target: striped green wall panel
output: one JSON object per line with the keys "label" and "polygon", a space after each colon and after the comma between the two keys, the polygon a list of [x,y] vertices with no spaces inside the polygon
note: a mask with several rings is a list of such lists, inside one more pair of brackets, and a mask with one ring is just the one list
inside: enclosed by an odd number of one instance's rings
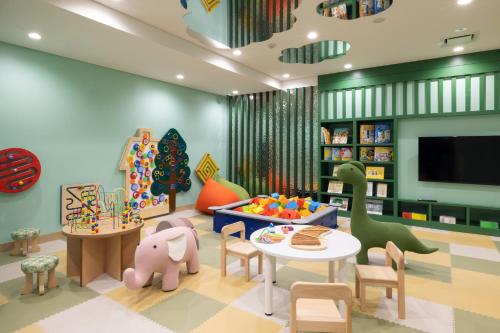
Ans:
{"label": "striped green wall panel", "polygon": [[360,119],[386,117],[390,116],[401,117],[452,115],[459,113],[500,112],[500,85],[499,72],[435,79],[397,82],[351,89],[345,89],[320,92],[321,107],[320,112],[322,119],[338,120],[343,119]]}
{"label": "striped green wall panel", "polygon": [[306,87],[283,91],[274,91],[241,96],[229,97],[229,146],[228,179],[244,187],[253,195],[275,192],[303,196],[314,195],[317,191],[317,167],[318,163],[317,150],[319,139],[316,134],[319,126],[318,107],[318,96],[316,87]]}

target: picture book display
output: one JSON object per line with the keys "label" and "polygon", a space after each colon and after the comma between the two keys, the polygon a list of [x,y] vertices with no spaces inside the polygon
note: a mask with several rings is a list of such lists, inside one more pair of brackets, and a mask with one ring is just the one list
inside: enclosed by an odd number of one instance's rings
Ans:
{"label": "picture book display", "polygon": [[352,160],[352,148],[348,147],[350,148],[332,148],[332,159],[336,161],[348,161]]}
{"label": "picture book display", "polygon": [[334,128],[333,140],[333,144],[347,144],[348,142],[349,135],[350,131],[349,128],[336,128],[335,130]]}
{"label": "picture book display", "polygon": [[339,181],[331,181],[333,180],[329,181],[328,190],[326,190],[330,193],[334,193],[341,194],[343,191],[343,182]]}
{"label": "picture book display", "polygon": [[374,183],[372,182],[367,182],[367,189],[366,196],[373,196],[373,189]]}
{"label": "picture book display", "polygon": [[380,162],[388,162],[393,161],[393,148],[391,147],[375,147],[374,152],[374,160]]}
{"label": "picture book display", "polygon": [[387,197],[387,193],[388,185],[384,183],[378,183],[377,186],[377,197],[381,197],[385,198]]}
{"label": "picture book display", "polygon": [[372,147],[360,147],[360,161],[372,161],[374,160],[375,152],[374,148]]}
{"label": "picture book display", "polygon": [[375,143],[380,144],[386,144],[391,143],[391,129],[390,124],[386,123],[375,124]]}
{"label": "picture book display", "polygon": [[333,177],[337,177],[337,173],[340,166],[339,165],[335,165],[333,169],[332,175]]}
{"label": "picture book display", "polygon": [[368,214],[382,215],[383,213],[383,201],[377,200],[367,200],[366,202],[366,206]]}
{"label": "picture book display", "polygon": [[329,130],[324,127],[321,127],[321,144],[331,144],[331,138]]}
{"label": "picture book display", "polygon": [[456,224],[456,217],[452,216],[442,215],[440,216],[439,217],[439,222],[449,224]]}
{"label": "picture book display", "polygon": [[332,160],[332,149],[328,147],[324,147],[324,160]]}
{"label": "picture book display", "polygon": [[360,128],[360,144],[373,144],[375,141],[375,135],[374,133],[375,129],[375,125],[361,125]]}
{"label": "picture book display", "polygon": [[366,167],[366,178],[369,179],[384,179],[385,169],[385,167],[379,167],[370,166]]}
{"label": "picture book display", "polygon": [[330,197],[329,204],[333,206],[338,207],[338,209],[342,211],[346,211],[348,210],[349,198],[334,197]]}

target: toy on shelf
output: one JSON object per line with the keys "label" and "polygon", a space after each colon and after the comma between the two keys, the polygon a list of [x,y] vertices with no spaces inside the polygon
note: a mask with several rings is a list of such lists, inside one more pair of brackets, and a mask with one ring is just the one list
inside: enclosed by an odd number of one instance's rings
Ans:
{"label": "toy on shelf", "polygon": [[180,264],[186,263],[188,273],[193,274],[199,272],[199,265],[196,236],[195,230],[188,227],[173,227],[151,234],[142,239],[135,251],[135,268],[127,268],[122,275],[126,286],[131,289],[139,289],[146,285],[151,285],[154,272],[162,273],[162,290],[167,291],[175,290],[178,286],[179,280]]}
{"label": "toy on shelf", "polygon": [[134,137],[129,138],[121,159],[119,169],[125,172],[125,186],[124,201],[128,201],[129,205],[135,210],[140,210],[142,218],[147,218],[156,216],[169,214],[169,197],[162,193],[156,195],[152,193],[153,175],[153,171],[156,166],[155,161],[158,154],[158,145],[159,139],[152,138],[150,129],[143,128],[139,128]]}
{"label": "toy on shelf", "polygon": [[0,192],[9,193],[16,193],[25,191],[32,187],[39,179],[41,172],[41,166],[37,157],[29,151],[21,148],[10,148],[8,149],[0,150]]}
{"label": "toy on shelf", "polygon": [[158,154],[154,157],[155,166],[153,173],[153,182],[151,186],[151,193],[158,196],[168,194],[169,198],[169,212],[175,211],[176,205],[175,200],[177,192],[187,192],[191,186],[191,181],[190,177],[191,171],[188,165],[189,158],[186,152],[187,146],[185,141],[176,129],[170,129],[164,136],[158,144]]}
{"label": "toy on shelf", "polygon": [[233,210],[246,213],[275,217],[289,220],[296,219],[301,219],[310,216],[313,212],[318,212],[326,208],[328,206],[321,205],[310,198],[301,198],[297,197],[287,198],[283,195],[279,195],[278,193],[274,193],[267,197],[258,197],[251,199],[248,205],[238,207]]}

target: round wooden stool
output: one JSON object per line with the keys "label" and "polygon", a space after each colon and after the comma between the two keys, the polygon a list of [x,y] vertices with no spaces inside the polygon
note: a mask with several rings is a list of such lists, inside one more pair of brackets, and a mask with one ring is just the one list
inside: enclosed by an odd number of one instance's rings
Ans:
{"label": "round wooden stool", "polygon": [[40,229],[32,228],[21,228],[11,233],[11,238],[14,240],[15,244],[14,250],[11,253],[12,256],[17,256],[19,255],[26,256],[28,252],[30,244],[31,246],[31,252],[39,252],[40,248],[38,245],[38,237],[40,234]]}
{"label": "round wooden stool", "polygon": [[21,265],[21,269],[25,274],[25,285],[21,292],[22,296],[23,295],[33,292],[33,274],[37,272],[37,278],[39,295],[44,295],[45,291],[44,287],[45,283],[45,271],[48,271],[48,289],[57,287],[57,282],[55,276],[55,268],[59,262],[59,257],[52,255],[44,255],[42,256],[32,257],[22,261]]}

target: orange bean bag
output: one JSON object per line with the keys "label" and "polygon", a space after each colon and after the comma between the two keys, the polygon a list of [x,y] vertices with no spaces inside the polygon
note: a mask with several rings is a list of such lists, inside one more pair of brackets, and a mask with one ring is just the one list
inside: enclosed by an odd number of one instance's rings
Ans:
{"label": "orange bean bag", "polygon": [[207,214],[213,215],[213,211],[208,209],[208,207],[213,206],[221,206],[240,201],[241,200],[237,194],[231,190],[218,183],[210,178],[207,178],[206,182],[201,190],[196,203],[195,208],[198,210]]}

